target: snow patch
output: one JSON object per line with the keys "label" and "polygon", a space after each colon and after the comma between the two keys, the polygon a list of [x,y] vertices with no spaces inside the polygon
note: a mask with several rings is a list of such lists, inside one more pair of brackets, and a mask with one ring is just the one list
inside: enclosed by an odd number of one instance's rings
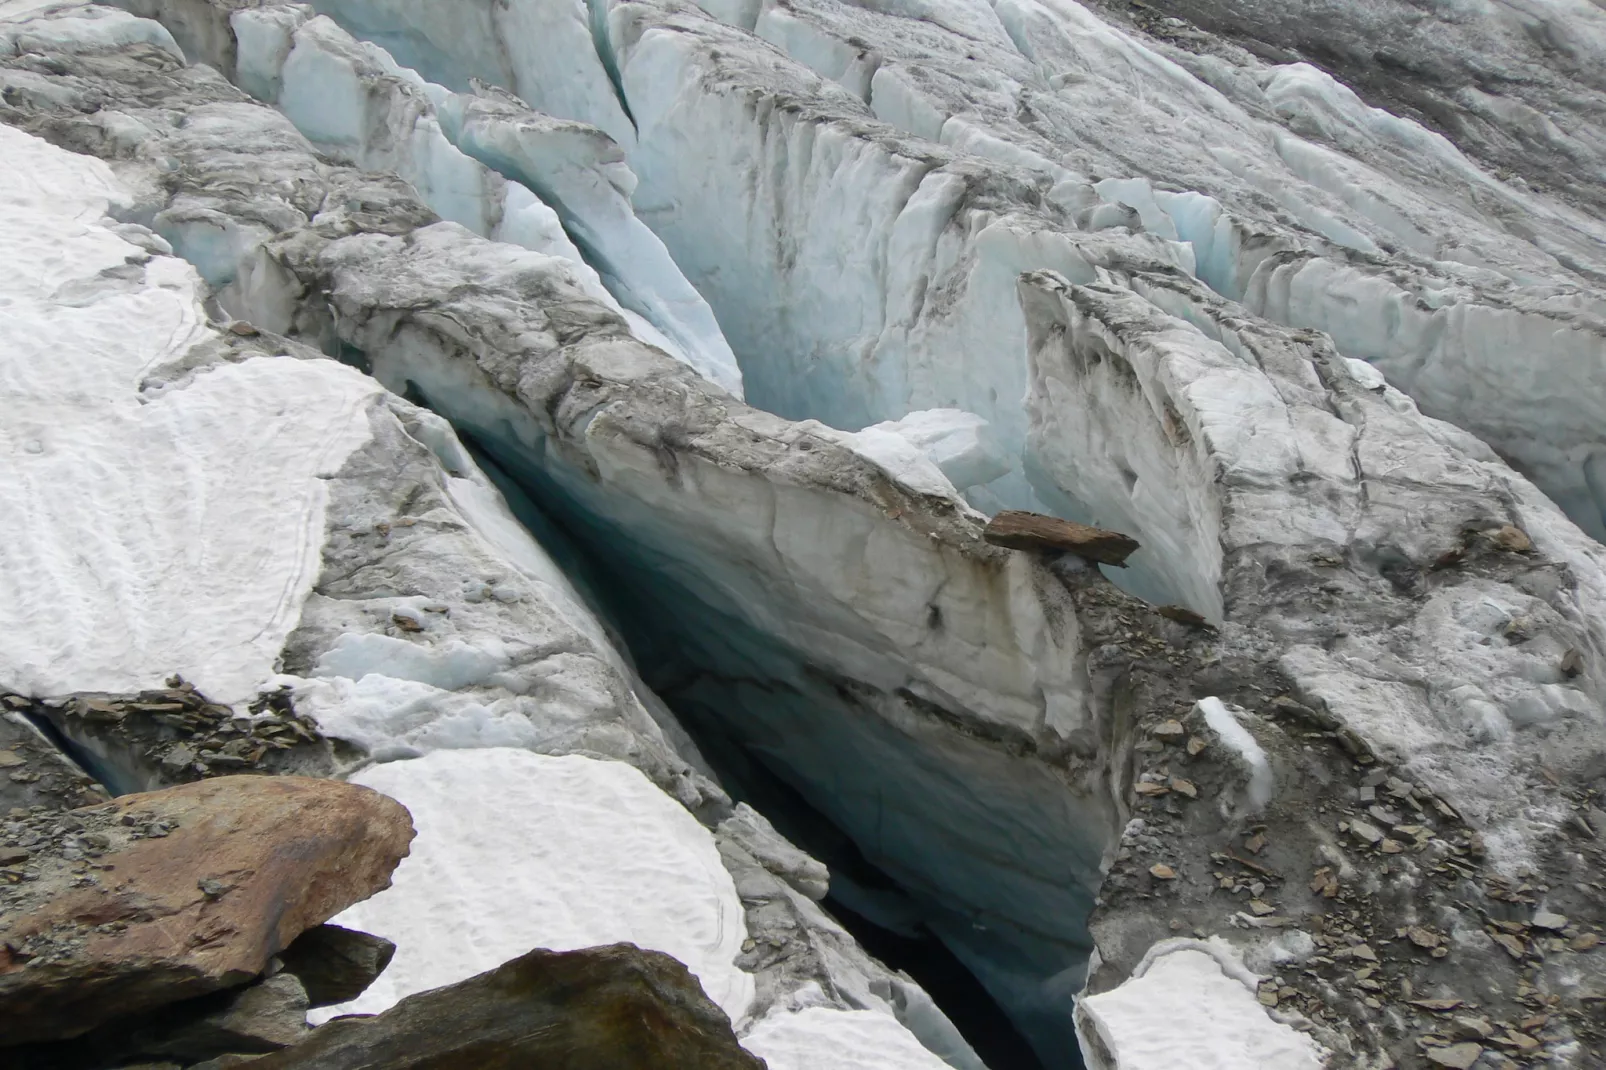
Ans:
{"label": "snow patch", "polygon": [[9,414],[0,433],[0,603],[0,686],[32,694],[151,688],[176,671],[221,703],[246,701],[267,681],[317,573],[324,528],[322,481],[369,439],[368,404],[383,391],[377,383],[340,364],[262,357],[216,366],[178,386],[141,392],[141,382],[211,336],[200,306],[201,283],[190,266],[170,256],[153,256],[118,235],[128,228],[102,216],[111,204],[132,202],[102,162],[66,152],[13,128],[0,126],[0,247],[10,262],[31,267],[0,276],[0,405]]}
{"label": "snow patch", "polygon": [[711,999],[738,1023],[754,999],[754,979],[733,964],[747,935],[742,905],[709,831],[633,766],[574,755],[551,757],[513,749],[441,750],[420,758],[368,767],[350,779],[391,796],[409,808],[418,834],[388,889],[333,918],[336,923],[383,936],[397,943],[396,957],[372,987],[351,1003],[314,1011],[314,1022],[349,1013],[379,1013],[412,993],[459,982],[537,947],[562,951],[624,941],[670,954],[692,970]]}
{"label": "snow patch", "polygon": [[1216,697],[1207,697],[1196,702],[1196,708],[1204,717],[1209,728],[1244,761],[1250,772],[1248,795],[1251,806],[1256,810],[1263,808],[1270,800],[1274,786],[1274,778],[1266,753],[1250,732],[1243,726],[1226,704]]}
{"label": "snow patch", "polygon": [[1151,949],[1129,979],[1114,989],[1080,999],[1078,1015],[1084,1059],[1091,1070],[1171,1070],[1185,1066],[1197,1070],[1321,1070],[1326,1053],[1308,1036],[1272,1019],[1256,997],[1256,979],[1221,941],[1180,940],[1164,941]]}

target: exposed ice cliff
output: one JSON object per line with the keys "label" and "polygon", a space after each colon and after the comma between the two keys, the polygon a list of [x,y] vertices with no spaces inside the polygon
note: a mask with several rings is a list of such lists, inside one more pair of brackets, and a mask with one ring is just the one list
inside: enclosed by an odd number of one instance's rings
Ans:
{"label": "exposed ice cliff", "polygon": [[[62,434],[109,477],[27,482],[27,456],[0,473],[34,496],[104,517],[127,487],[106,422],[201,405],[207,390],[270,367],[290,385],[242,398],[238,428],[163,425],[148,456],[181,455],[204,486],[234,487],[241,457],[269,464],[252,504],[137,482],[131,499],[220,505],[254,572],[212,554],[208,521],[126,531],[16,510],[13,547],[50,546],[60,569],[6,568],[16,628],[46,628],[0,651],[0,684],[38,694],[145,686],[178,668],[230,701],[276,684],[403,798],[434,763],[506,776],[505,748],[627,761],[696,816],[684,840],[724,861],[708,909],[742,908],[748,939],[703,978],[757,1050],[778,1062],[875,1043],[911,1067],[930,1063],[906,1030],[957,1067],[977,1061],[916,986],[877,965],[820,909],[820,868],[713,782],[755,802],[801,840],[822,820],[893,888],[874,887],[833,857],[832,894],[890,928],[934,931],[990,990],[1050,1065],[1080,1046],[1101,1069],[1202,1055],[1152,1025],[1183,982],[1243,1021],[1248,1066],[1317,1058],[1298,1025],[1347,1066],[1417,1065],[1451,1039],[1421,999],[1474,1001],[1558,1060],[1588,1066],[1603,978],[1587,939],[1606,917],[1590,881],[1601,856],[1589,817],[1606,757],[1606,551],[1606,459],[1601,226],[1563,197],[1492,178],[1443,137],[1366,104],[1318,69],[1122,33],[1069,0],[980,3],[407,3],[130,0],[125,12],[11,2],[0,8],[0,132],[90,192],[66,211],[10,193],[20,250],[51,211],[60,250],[106,246],[54,283],[18,279],[14,395],[49,393]],[[1000,551],[981,540],[982,514],[1008,505],[1119,527],[1142,543],[1118,589],[1088,562]],[[137,306],[158,357],[121,334],[75,354],[97,395],[50,377],[30,323],[71,324],[82,306],[119,323],[132,299],[174,303],[181,330]],[[194,547],[193,565],[107,603],[99,576],[148,578],[141,560]],[[307,501],[300,541],[267,536],[283,501]],[[161,625],[145,646],[102,642],[147,613]],[[277,454],[232,447],[260,411]],[[1155,949],[1182,932],[1223,938],[1211,951]],[[9,126],[104,160],[76,162]]]}

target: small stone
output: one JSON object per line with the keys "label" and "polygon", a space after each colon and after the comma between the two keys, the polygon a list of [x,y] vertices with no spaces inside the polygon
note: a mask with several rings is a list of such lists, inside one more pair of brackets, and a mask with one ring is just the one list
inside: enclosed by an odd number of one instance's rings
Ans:
{"label": "small stone", "polygon": [[1485,1019],[1471,1016],[1455,1016],[1452,1020],[1452,1024],[1456,1030],[1458,1035],[1466,1039],[1486,1039],[1494,1033],[1494,1026]]}
{"label": "small stone", "polygon": [[1259,899],[1252,899],[1249,903],[1249,907],[1252,913],[1257,916],[1265,916],[1276,913],[1276,907]]}
{"label": "small stone", "polygon": [[25,764],[25,759],[11,750],[0,750],[0,768],[7,768],[19,766]]}
{"label": "small stone", "polygon": [[1532,540],[1521,528],[1507,524],[1487,534],[1488,541],[1497,549],[1511,553],[1527,553],[1533,550]]}
{"label": "small stone", "polygon": [[1349,953],[1350,957],[1376,963],[1378,961],[1376,954],[1367,944],[1363,943],[1349,949]]}
{"label": "small stone", "polygon": [[1179,721],[1172,719],[1168,719],[1153,727],[1150,734],[1159,739],[1169,742],[1174,742],[1180,740],[1186,735],[1186,731]]}
{"label": "small stone", "polygon": [[1155,611],[1161,616],[1171,620],[1191,627],[1200,628],[1208,626],[1208,621],[1204,616],[1188,608],[1177,605],[1162,605],[1157,607]]}
{"label": "small stone", "polygon": [[1572,940],[1569,946],[1574,952],[1585,952],[1593,949],[1600,944],[1600,937],[1594,932],[1585,932]]}
{"label": "small stone", "polygon": [[26,861],[32,856],[28,849],[19,847],[0,847],[0,865],[12,865]]}
{"label": "small stone", "polygon": [[248,323],[241,321],[236,321],[230,324],[229,329],[232,334],[242,337],[257,337],[260,333],[259,329]]}
{"label": "small stone", "polygon": [[1168,794],[1170,790],[1165,784],[1144,781],[1135,785],[1135,792],[1140,795],[1153,797]]}
{"label": "small stone", "polygon": [[1358,791],[1358,797],[1360,802],[1369,804],[1375,802],[1376,798],[1376,786],[1362,786]]}
{"label": "small stone", "polygon": [[1257,998],[1260,1003],[1267,1007],[1273,1007],[1277,1006],[1279,999],[1278,991],[1275,986],[1268,984],[1260,987],[1257,993]]}
{"label": "small stone", "polygon": [[1442,945],[1433,949],[1430,953],[1431,957],[1438,959],[1446,958],[1450,953],[1448,947]]}
{"label": "small stone", "polygon": [[1456,998],[1428,998],[1426,999],[1415,999],[1410,1001],[1412,1005],[1424,1010],[1436,1013],[1444,1013],[1458,1008],[1463,1005],[1463,1000]]}
{"label": "small stone", "polygon": [[1400,824],[1400,819],[1398,815],[1379,805],[1373,805],[1368,808],[1368,815],[1381,824],[1391,827]]}
{"label": "small stone", "polygon": [[1509,1029],[1502,1037],[1497,1039],[1501,1042],[1514,1048],[1521,1053],[1528,1053],[1536,1050],[1541,1046],[1538,1040],[1526,1034]]}
{"label": "small stone", "polygon": [[171,772],[177,772],[186,768],[197,759],[195,751],[185,744],[178,744],[168,751],[161,760],[161,764]]}
{"label": "small stone", "polygon": [[1563,677],[1574,678],[1583,672],[1584,664],[1581,652],[1574,648],[1567,651],[1560,660],[1559,669]]}
{"label": "small stone", "polygon": [[1377,845],[1385,839],[1384,835],[1378,828],[1364,821],[1355,820],[1350,822],[1349,827],[1351,834],[1372,845]]}
{"label": "small stone", "polygon": [[396,627],[405,632],[416,633],[424,631],[424,626],[416,619],[406,614],[398,613],[393,613],[390,620]]}
{"label": "small stone", "polygon": [[1178,794],[1191,798],[1197,798],[1198,792],[1197,787],[1190,781],[1182,778],[1172,777],[1169,782],[1170,788]]}
{"label": "small stone", "polygon": [[1407,938],[1418,947],[1430,950],[1440,945],[1441,941],[1438,935],[1428,929],[1418,926],[1414,926],[1407,929]]}
{"label": "small stone", "polygon": [[1519,960],[1524,957],[1526,950],[1525,942],[1515,936],[1505,933],[1493,933],[1493,939],[1513,958]]}
{"label": "small stone", "polygon": [[1162,863],[1158,863],[1150,867],[1149,871],[1151,875],[1157,879],[1164,880],[1172,880],[1176,879],[1177,875],[1176,871],[1171,867]]}
{"label": "small stone", "polygon": [[1531,923],[1534,928],[1549,931],[1561,931],[1567,927],[1568,919],[1564,916],[1553,912],[1541,911],[1536,913]]}
{"label": "small stone", "polygon": [[1436,1066],[1450,1068],[1450,1070],[1469,1070],[1483,1054],[1483,1048],[1479,1044],[1468,1042],[1441,1048],[1429,1048],[1424,1051],[1424,1055],[1429,1062]]}
{"label": "small stone", "polygon": [[1187,753],[1191,756],[1196,756],[1204,751],[1208,745],[1205,739],[1198,736],[1192,736],[1188,739],[1186,747]]}
{"label": "small stone", "polygon": [[1258,854],[1267,845],[1267,839],[1263,833],[1257,832],[1245,841],[1245,849],[1253,854]]}

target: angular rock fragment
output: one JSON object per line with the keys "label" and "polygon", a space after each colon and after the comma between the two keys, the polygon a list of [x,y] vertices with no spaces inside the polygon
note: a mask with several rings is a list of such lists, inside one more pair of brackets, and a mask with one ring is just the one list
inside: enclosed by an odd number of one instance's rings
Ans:
{"label": "angular rock fragment", "polygon": [[361,994],[388,965],[396,950],[395,944],[381,937],[328,923],[307,930],[294,940],[280,955],[285,971],[297,977],[303,986],[310,1006],[314,1008],[348,1002]]}
{"label": "angular rock fragment", "polygon": [[0,890],[5,908],[0,930],[0,1045],[76,1036],[112,1019],[241,983],[255,976],[301,932],[385,887],[414,834],[407,812],[393,800],[352,784],[302,778],[226,777],[139,795],[64,815],[48,845],[36,853],[37,879]]}
{"label": "angular rock fragment", "polygon": [[376,1018],[336,1020],[316,1031],[307,1041],[251,1063],[260,1070],[396,1070],[403,1067],[540,1067],[544,1070],[643,1070],[678,1067],[706,1070],[758,1070],[765,1064],[740,1048],[728,1020],[706,996],[686,968],[670,956],[624,943],[570,952],[536,950],[461,983],[411,996]]}
{"label": "angular rock fragment", "polygon": [[1068,551],[1095,562],[1123,567],[1127,558],[1140,547],[1139,543],[1127,535],[1045,515],[1016,510],[1005,510],[995,515],[983,531],[983,538],[990,543],[1007,548],[1039,552]]}

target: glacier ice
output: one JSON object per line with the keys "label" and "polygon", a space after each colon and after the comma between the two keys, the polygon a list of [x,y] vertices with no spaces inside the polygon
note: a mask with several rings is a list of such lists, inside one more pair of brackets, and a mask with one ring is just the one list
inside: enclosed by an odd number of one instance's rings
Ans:
{"label": "glacier ice", "polygon": [[[638,333],[739,395],[741,373],[705,302],[682,277],[661,244],[632,214],[627,194],[634,181],[614,144],[598,129],[574,122],[564,123],[487,99],[461,97],[425,82],[370,42],[358,42],[331,20],[298,6],[242,9],[229,19],[236,38],[236,64],[242,84],[281,109],[320,150],[370,169],[391,171],[412,183],[433,211],[479,234],[567,260],[605,302],[621,301]],[[583,255],[570,236],[586,246]]]}
{"label": "glacier ice", "polygon": [[[1312,67],[1191,54],[1063,0],[750,4],[627,3],[466,5],[452,23],[434,5],[329,2],[318,9],[394,58],[285,8],[128,0],[161,13],[184,48],[282,105],[337,158],[382,169],[365,174],[313,156],[297,131],[136,26],[6,28],[4,115],[106,158],[132,191],[120,214],[158,232],[96,224],[160,257],[163,240],[194,263],[219,307],[266,333],[222,360],[188,351],[146,391],[159,402],[283,348],[289,364],[337,353],[457,427],[386,394],[366,409],[365,439],[328,473],[321,568],[281,653],[299,703],[374,757],[399,766],[490,746],[623,759],[709,823],[730,803],[705,775],[785,782],[896,883],[905,921],[937,931],[1047,1052],[1067,1050],[1090,942],[1111,1038],[1154,1034],[1144,961],[1167,920],[1134,898],[1094,896],[1121,887],[1135,771],[1153,764],[1131,737],[1148,712],[1230,697],[1271,770],[1269,811],[1335,740],[1440,793],[1482,831],[1492,866],[1536,864],[1569,808],[1534,770],[1582,783],[1600,752],[1606,556],[1494,451],[1514,459],[1591,531],[1601,509],[1599,227],[1550,193],[1489,177],[1448,142],[1368,106]],[[753,968],[755,1021],[826,1024],[889,1011],[936,1052],[940,1030],[813,905],[819,883],[748,831],[713,837],[741,892],[749,932],[780,938],[787,964]],[[1015,505],[1118,526],[1144,543],[1123,583],[1155,601],[1182,602],[1207,618],[1158,614],[1071,560],[1038,561],[985,546],[976,510]],[[118,110],[82,103],[113,84],[69,59],[76,40],[111,68],[138,52],[157,65],[114,89]],[[715,386],[719,336],[730,340],[755,409]],[[1263,710],[1273,694],[1324,726],[1303,742]],[[1184,956],[1161,968],[1224,997],[1206,966]],[[1369,1042],[1341,1023],[1322,1037],[1352,1055]],[[294,98],[340,78],[327,115]],[[501,53],[494,39],[516,25],[551,28]],[[43,74],[26,42],[70,55]],[[546,239],[502,226],[526,208]],[[182,106],[153,103],[135,85],[161,84]]]}
{"label": "glacier ice", "polygon": [[[230,628],[254,628],[266,677],[244,679],[245,698],[261,687],[291,686],[296,704],[342,735],[377,776],[392,763],[471,761],[491,747],[610,760],[655,791],[654,800],[714,835],[722,874],[742,874],[740,904],[720,906],[722,925],[742,922],[781,957],[726,962],[727,976],[748,989],[755,1017],[807,987],[833,1008],[874,1011],[939,1048],[956,1068],[975,1070],[977,1060],[924,993],[867,956],[847,933],[786,883],[800,874],[798,852],[749,829],[741,837],[719,830],[732,801],[700,771],[694,747],[548,553],[509,512],[533,517],[528,500],[504,500],[449,426],[347,367],[264,327],[277,323],[349,356],[316,300],[306,307],[259,245],[271,232],[313,250],[341,231],[428,227],[436,218],[396,176],[360,172],[320,158],[290,124],[267,108],[247,102],[205,67],[181,67],[169,48],[153,73],[140,41],[109,49],[92,37],[78,52],[69,36],[53,55],[53,76],[79,95],[40,94],[37,80],[3,106],[33,108],[41,130],[57,139],[106,93],[143,85],[113,122],[117,142],[101,142],[112,169],[1,128],[30,149],[20,158],[46,183],[101,182],[64,208],[95,254],[87,279],[75,267],[35,277],[68,309],[152,287],[169,293],[181,315],[140,315],[150,332],[102,332],[91,355],[115,366],[101,392],[144,390],[148,412],[207,387],[278,374],[301,387],[237,400],[241,415],[265,409],[295,429],[270,438],[296,465],[318,465],[307,489],[281,473],[264,483],[232,484],[221,505],[243,524],[230,532],[240,546],[305,558],[283,605],[257,605],[250,583],[194,608],[227,615]],[[5,666],[4,686],[57,695],[92,683],[136,687],[193,664],[152,648],[134,680],[102,679],[83,657],[114,648],[107,634],[140,629],[56,605],[56,624],[83,630],[94,641],[74,651],[43,630],[59,681],[30,682]],[[548,287],[562,299],[551,310],[636,347],[631,323],[559,258],[520,249],[538,285],[514,304],[542,316]],[[361,388],[350,441],[327,450],[317,433],[345,397],[323,381]],[[317,492],[318,521],[299,542],[253,513],[284,520],[284,505],[306,489]],[[462,855],[464,880],[493,888],[500,854]],[[196,542],[197,531],[172,525],[151,533],[156,556]],[[18,180],[19,210],[50,217],[45,187]],[[217,271],[212,294],[172,252],[174,246]],[[86,523],[53,536],[68,554],[101,528]],[[118,213],[150,221],[170,242],[140,225],[99,218],[113,202]],[[38,374],[48,352],[23,347],[18,366]],[[190,627],[195,618],[160,605],[160,624]],[[194,673],[226,696],[235,683],[215,673]],[[236,472],[194,444],[189,453],[225,474]],[[214,319],[223,305],[262,324]],[[36,221],[30,216],[7,243],[24,242]],[[434,223],[462,241],[475,239],[456,224]],[[662,351],[641,347],[648,366],[667,360]],[[274,457],[273,450],[233,450],[244,457]],[[58,249],[39,263],[66,265]],[[93,559],[77,554],[80,580]],[[730,395],[693,376],[700,390]],[[215,649],[191,643],[203,661]],[[284,579],[267,569],[254,582]]]}

